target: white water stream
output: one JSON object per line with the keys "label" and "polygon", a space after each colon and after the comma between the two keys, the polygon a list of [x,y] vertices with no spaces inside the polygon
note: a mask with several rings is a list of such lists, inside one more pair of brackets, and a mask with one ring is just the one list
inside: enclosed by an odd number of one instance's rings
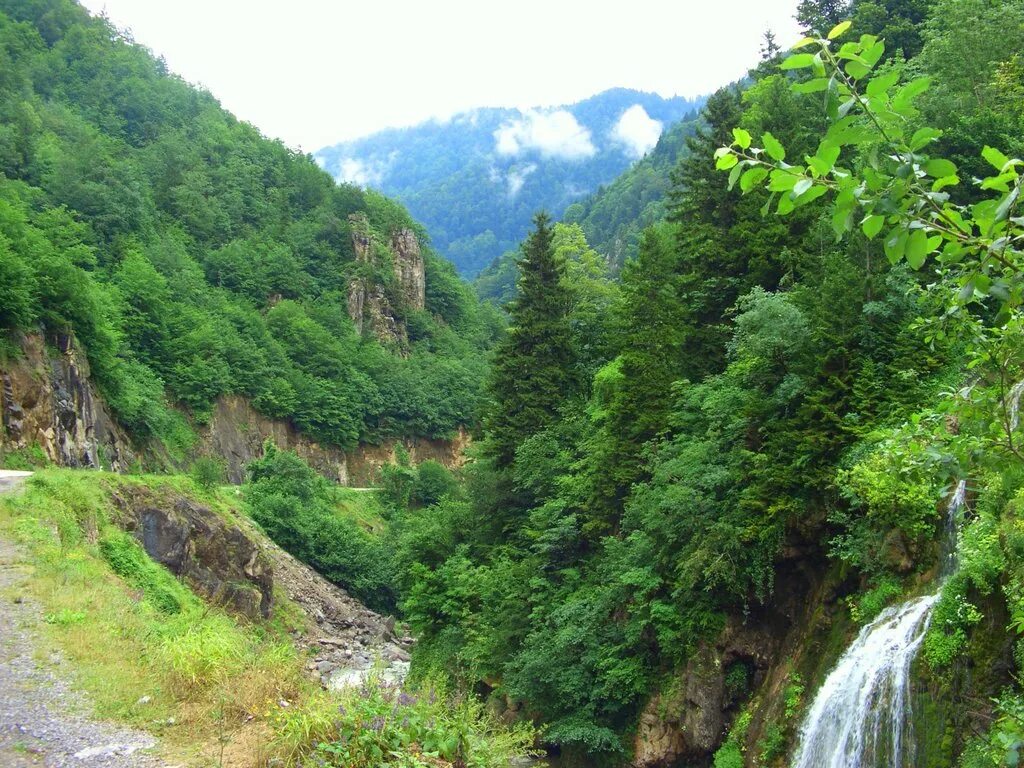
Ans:
{"label": "white water stream", "polygon": [[965,484],[961,480],[947,506],[946,538],[939,584],[934,592],[886,609],[880,616],[863,628],[823,683],[802,724],[793,768],[908,768],[914,765],[914,749],[910,687],[910,669],[924,636],[943,581],[955,569],[956,519],[965,497]]}

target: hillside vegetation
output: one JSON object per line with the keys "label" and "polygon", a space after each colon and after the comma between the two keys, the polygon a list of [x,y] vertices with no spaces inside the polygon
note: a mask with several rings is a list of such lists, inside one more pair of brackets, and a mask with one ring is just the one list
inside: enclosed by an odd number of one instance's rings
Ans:
{"label": "hillside vegetation", "polygon": [[[43,326],[49,335],[74,334],[85,349],[97,384],[119,420],[139,438],[156,438],[175,454],[185,454],[192,440],[187,419],[204,422],[219,395],[244,394],[265,415],[289,420],[316,440],[343,447],[391,436],[446,436],[473,419],[486,366],[484,352],[499,326],[491,313],[482,310],[447,262],[428,250],[424,254],[425,299],[411,301],[395,273],[395,233],[407,230],[423,241],[422,231],[401,207],[378,194],[336,184],[309,159],[267,139],[223,110],[212,96],[169,74],[161,61],[70,0],[5,0],[0,5],[0,329],[6,334]],[[379,316],[362,323],[360,295]],[[18,344],[5,341],[2,353],[15,355]]]}
{"label": "hillside vegetation", "polygon": [[[665,220],[645,229],[616,282],[605,272],[580,281],[578,260],[555,245],[566,230],[539,217],[518,258],[518,291],[510,306],[510,331],[498,347],[479,460],[470,469],[469,498],[442,504],[420,522],[440,546],[416,551],[402,607],[421,637],[417,661],[487,685],[548,724],[547,737],[565,750],[610,760],[706,761],[721,744],[717,766],[784,765],[809,696],[827,668],[790,669],[772,648],[795,635],[832,664],[845,639],[827,632],[872,619],[885,605],[926,583],[935,561],[944,500],[959,477],[981,493],[996,472],[999,501],[983,492],[978,510],[991,510],[988,522],[972,511],[960,545],[973,574],[951,582],[929,639],[922,674],[934,693],[988,701],[1013,681],[1001,656],[993,676],[968,679],[974,651],[1018,636],[1019,625],[999,619],[1018,610],[1012,536],[996,547],[995,526],[1013,526],[1018,434],[1010,385],[1024,376],[1019,333],[1020,270],[1019,166],[1024,134],[1020,104],[1024,6],[1019,2],[927,0],[839,3],[809,0],[799,10],[805,28],[835,32],[839,65],[803,50],[787,60],[771,45],[744,85],[725,87],[710,97],[671,177]],[[985,735],[975,745],[965,719],[1001,718],[991,742],[1014,738],[1015,692],[996,711],[984,704],[976,718],[957,705],[933,718],[928,733],[949,733],[928,759],[950,766],[963,754],[995,755]],[[864,109],[838,74],[829,79],[832,66],[863,88]],[[984,601],[998,582],[1004,590],[994,606]],[[800,628],[806,610],[820,623]],[[830,602],[814,597],[827,581]],[[813,201],[830,194],[835,207]]]}

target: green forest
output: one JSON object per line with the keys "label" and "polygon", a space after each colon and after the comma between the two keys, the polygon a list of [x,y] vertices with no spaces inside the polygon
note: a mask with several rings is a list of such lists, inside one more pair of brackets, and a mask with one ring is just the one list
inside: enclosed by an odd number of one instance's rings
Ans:
{"label": "green forest", "polygon": [[[396,435],[446,436],[473,419],[486,369],[486,351],[503,324],[496,312],[480,307],[447,261],[426,250],[424,308],[409,305],[396,283],[387,246],[394,232],[409,227],[425,242],[423,231],[399,205],[377,193],[336,184],[309,159],[267,139],[223,110],[214,98],[168,73],[162,62],[72,2],[4,2],[0,22],[0,323],[5,331],[43,329],[49,334],[73,334],[87,352],[95,382],[120,421],[138,436],[158,439],[175,455],[186,455],[192,442],[190,425],[204,422],[218,396],[241,394],[268,417],[287,419],[320,442],[343,447]],[[354,279],[379,289],[400,333],[389,339],[358,332],[345,306]],[[353,249],[353,230],[372,239],[379,259],[359,262]]]}
{"label": "green forest", "polygon": [[[696,116],[674,125],[648,157],[556,220],[541,210],[518,249],[493,263],[471,288],[429,245],[425,229],[383,194],[335,182],[313,162],[237,120],[110,25],[67,0],[0,0],[0,355],[18,357],[18,332],[72,335],[86,352],[98,389],[133,437],[184,457],[218,397],[235,393],[321,442],[345,448],[393,437],[449,437],[461,426],[474,433],[465,465],[454,471],[398,453],[380,475],[380,518],[371,525],[338,515],[337,489],[294,454],[268,443],[241,490],[241,508],[278,544],[378,611],[393,613],[415,637],[410,681],[457,691],[459,707],[485,707],[506,725],[532,723],[537,735],[515,730],[518,754],[527,740],[564,766],[798,766],[817,692],[845,650],[891,610],[927,598],[904,707],[917,744],[896,760],[898,736],[851,765],[981,768],[1019,765],[1024,738],[1024,453],[1018,408],[1024,387],[1024,0],[801,0],[796,16],[806,36],[793,47],[767,36],[746,77],[713,93]],[[436,759],[417,750],[424,728],[388,721],[390,752],[356,763],[337,757],[358,740],[320,743],[317,765],[496,766],[456,740]],[[424,251],[425,307],[412,307],[395,274],[393,238],[401,230],[413,231]],[[353,283],[378,289],[399,333],[383,336],[355,325],[349,307]],[[714,31],[728,44],[729,20]]]}

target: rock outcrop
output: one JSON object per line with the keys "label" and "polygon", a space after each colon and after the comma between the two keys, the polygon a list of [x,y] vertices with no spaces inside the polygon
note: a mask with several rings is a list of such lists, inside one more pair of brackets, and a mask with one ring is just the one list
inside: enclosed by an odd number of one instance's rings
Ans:
{"label": "rock outcrop", "polygon": [[395,231],[392,235],[391,246],[394,260],[393,264],[395,276],[399,284],[403,300],[412,310],[423,310],[425,306],[425,266],[418,239],[412,230],[406,228]]}
{"label": "rock outcrop", "polygon": [[[126,472],[139,461],[164,466],[174,463],[154,448],[133,444],[112,416],[91,382],[85,354],[75,347],[72,337],[61,337],[56,348],[48,348],[41,334],[30,334],[22,339],[23,356],[0,365],[0,454],[15,451],[41,451],[46,461],[61,466]],[[245,464],[262,455],[263,442],[269,438],[281,447],[295,451],[322,475],[343,485],[361,487],[376,485],[383,466],[395,462],[401,446],[414,464],[433,459],[452,469],[462,465],[470,436],[462,429],[450,440],[431,440],[419,438],[391,439],[379,445],[363,444],[347,451],[336,447],[321,445],[299,432],[289,421],[271,419],[258,413],[244,397],[226,396],[217,400],[211,420],[199,431],[198,453],[224,459],[231,483],[243,482]]]}
{"label": "rock outcrop", "polygon": [[[375,338],[404,352],[408,350],[408,333],[403,318],[408,311],[422,311],[425,307],[425,269],[423,255],[415,232],[407,228],[398,229],[391,233],[390,242],[376,242],[366,214],[358,213],[349,216],[353,252],[357,266],[356,274],[348,281],[347,305],[350,318],[359,332],[372,334]],[[386,286],[379,281],[386,275],[388,259],[394,276],[394,285]]]}
{"label": "rock outcrop", "polygon": [[111,497],[120,516],[117,521],[120,527],[134,534],[151,558],[167,568],[210,602],[227,607],[252,619],[269,617],[272,605],[274,576],[271,560],[254,538],[210,509],[185,498],[157,492],[143,486],[120,485]]}
{"label": "rock outcrop", "polygon": [[[757,753],[755,747],[767,723],[782,722],[782,692],[793,673],[816,671],[825,658],[819,645],[832,626],[828,608],[834,601],[834,584],[822,579],[825,567],[809,568],[806,563],[799,568],[780,572],[771,604],[751,609],[745,617],[731,616],[716,639],[702,643],[667,686],[650,698],[640,717],[634,741],[634,768],[665,768],[679,764],[706,765],[724,739],[744,700],[756,700],[744,743],[752,760]],[[739,680],[743,690],[730,689]]]}
{"label": "rock outcrop", "polygon": [[387,441],[380,445],[365,444],[346,452],[337,447],[320,445],[299,432],[288,421],[272,420],[258,413],[243,397],[227,396],[217,400],[210,423],[201,431],[202,453],[223,458],[231,483],[243,482],[245,464],[262,455],[264,441],[269,438],[279,447],[294,451],[322,475],[343,485],[358,487],[374,486],[379,480],[382,467],[395,461],[399,446],[403,446],[413,464],[433,459],[449,468],[458,468],[464,461],[464,451],[470,438],[463,429],[451,440],[432,440],[413,438]]}
{"label": "rock outcrop", "polygon": [[127,470],[137,457],[124,431],[117,425],[91,383],[88,362],[69,335],[57,337],[55,348],[48,348],[41,334],[30,334],[21,339],[22,356],[0,365],[0,411],[3,429],[0,433],[0,450],[6,452],[39,448],[50,462],[63,466],[83,468],[99,468],[121,471]]}

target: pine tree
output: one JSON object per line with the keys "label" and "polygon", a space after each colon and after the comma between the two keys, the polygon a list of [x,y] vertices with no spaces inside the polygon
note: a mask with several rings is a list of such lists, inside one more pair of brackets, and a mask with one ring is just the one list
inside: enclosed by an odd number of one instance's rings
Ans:
{"label": "pine tree", "polygon": [[548,215],[542,212],[534,217],[535,228],[523,244],[517,298],[510,307],[511,325],[507,336],[497,349],[490,387],[492,406],[486,422],[490,452],[499,468],[511,465],[518,445],[557,418],[560,406],[576,390],[575,357],[568,314],[571,306],[571,292],[564,282],[565,266],[553,249],[553,232]]}

